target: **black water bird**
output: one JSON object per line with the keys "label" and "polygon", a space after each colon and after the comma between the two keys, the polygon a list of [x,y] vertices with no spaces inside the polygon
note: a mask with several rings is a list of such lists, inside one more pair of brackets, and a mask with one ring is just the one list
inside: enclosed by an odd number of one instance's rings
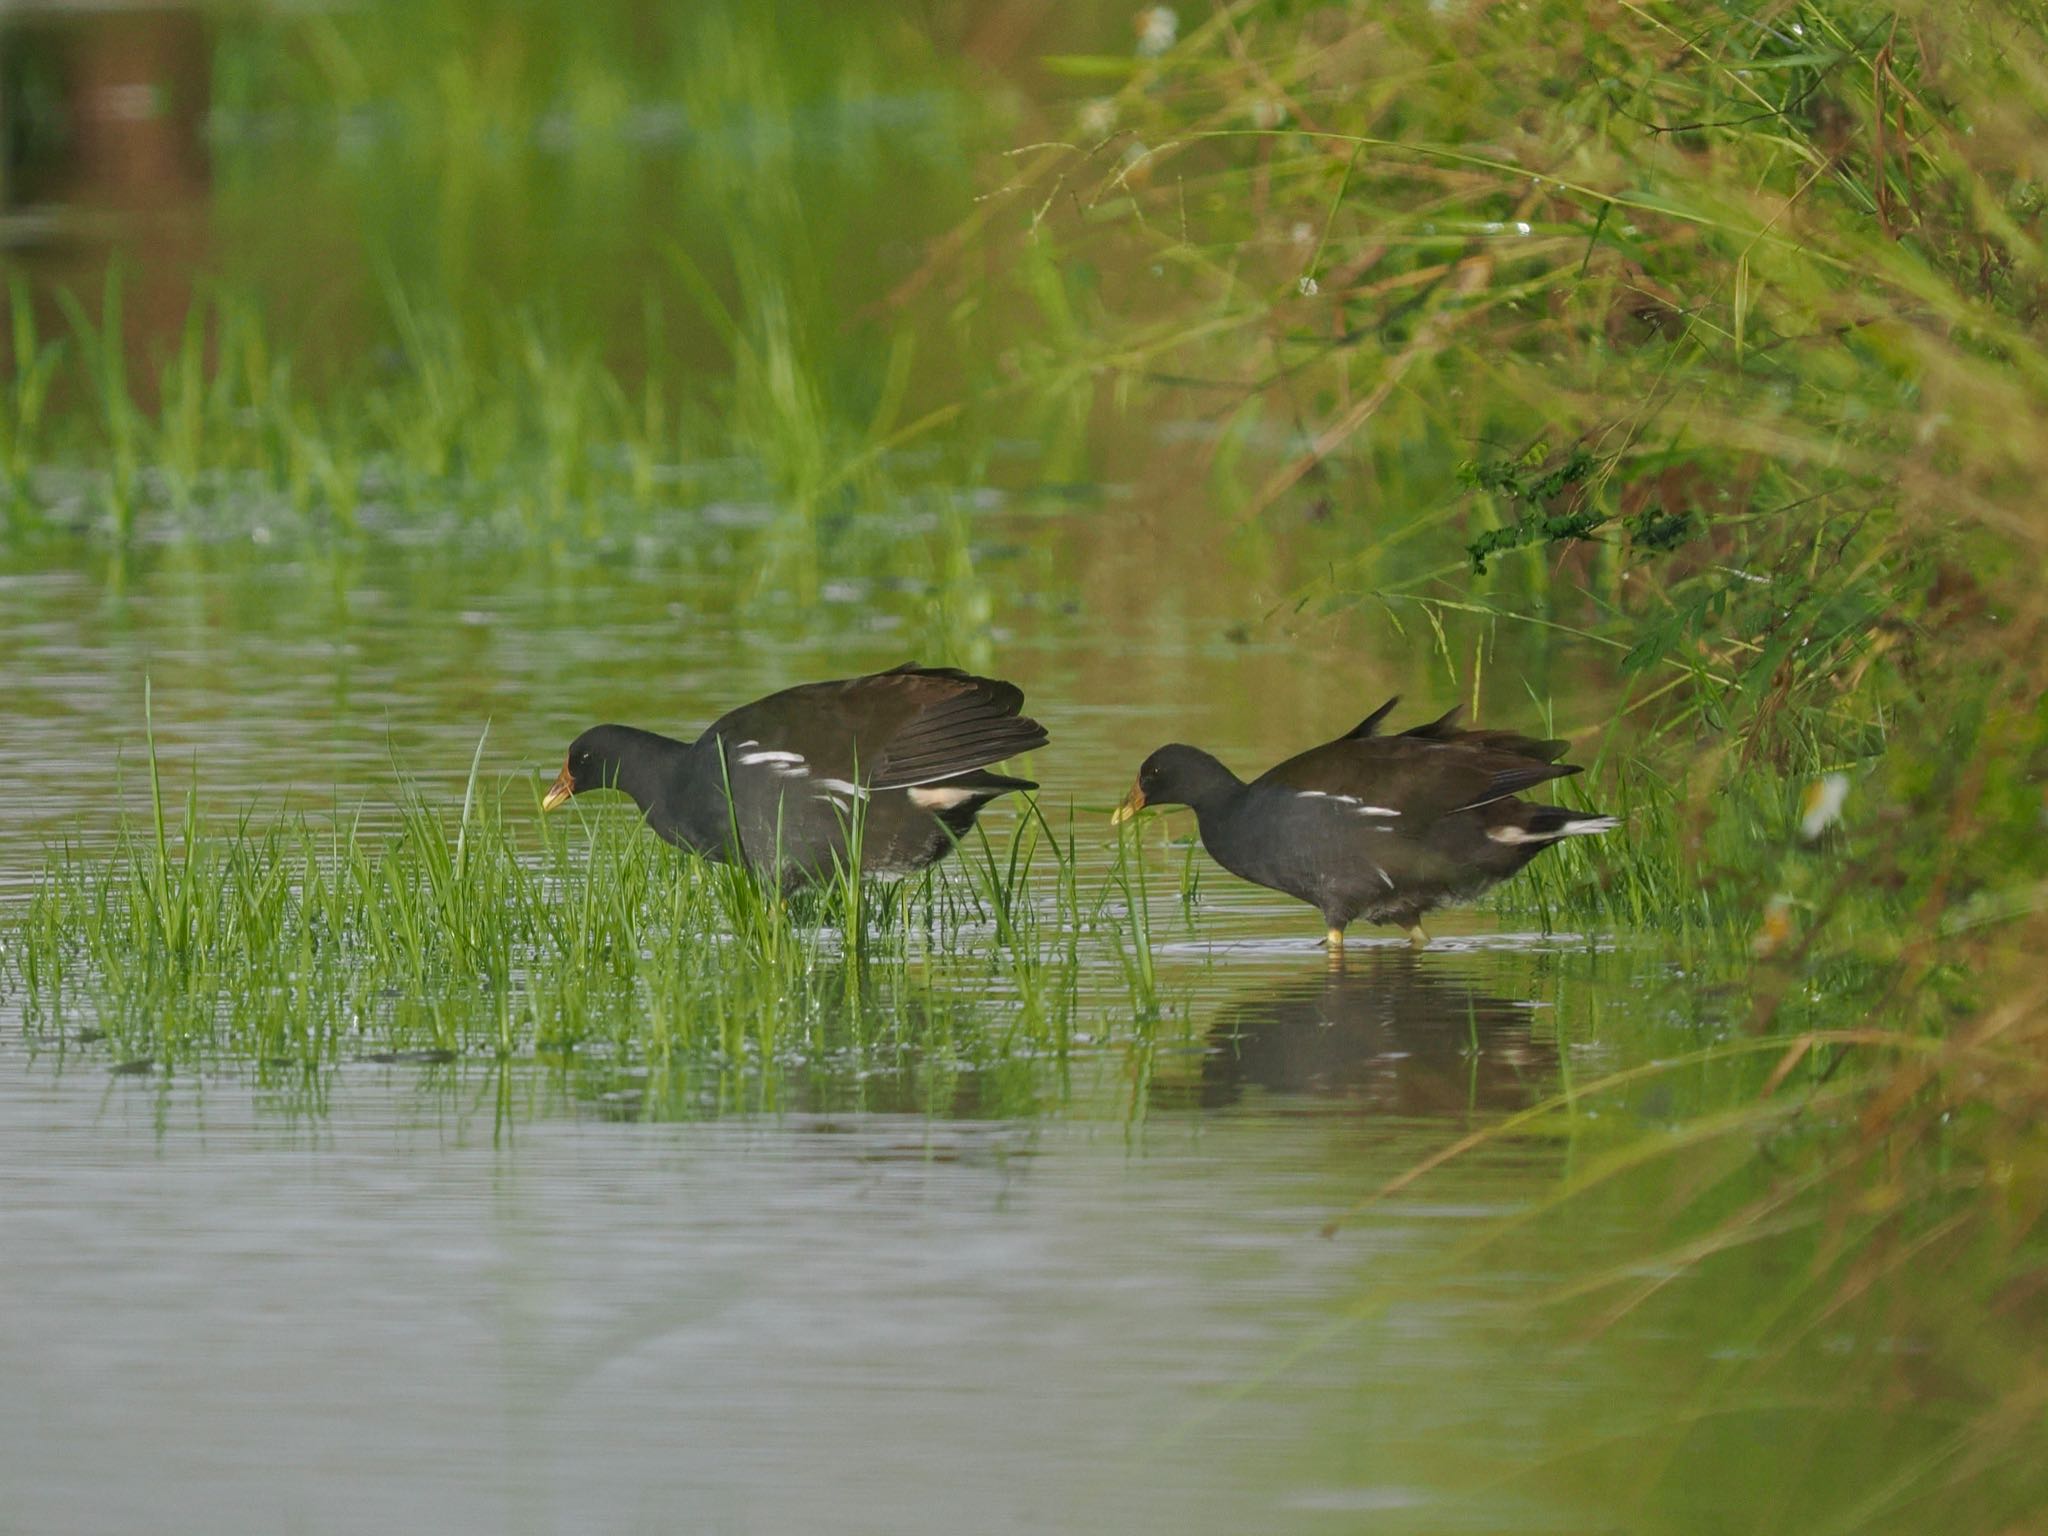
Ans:
{"label": "black water bird", "polygon": [[1045,744],[1047,732],[1020,712],[1024,694],[1012,683],[909,663],[887,672],[793,687],[735,709],[690,743],[624,725],[598,725],[578,735],[541,805],[546,811],[587,790],[617,789],[632,797],[657,835],[717,861],[741,859],[788,887],[803,884],[856,864],[864,874],[904,875],[942,858],[993,797],[1038,787],[1033,781],[989,772],[988,766]]}
{"label": "black water bird", "polygon": [[1133,788],[1111,819],[1119,823],[1147,805],[1186,805],[1195,811],[1204,847],[1219,864],[1241,878],[1303,900],[1323,912],[1330,949],[1341,950],[1344,929],[1356,918],[1405,928],[1418,949],[1427,943],[1422,914],[1446,903],[1468,900],[1518,871],[1545,848],[1566,836],[1606,832],[1619,824],[1611,817],[1516,799],[1518,792],[1582,770],[1559,762],[1569,743],[1500,731],[1459,729],[1457,709],[1426,725],[1385,737],[1378,729],[1399,700],[1393,698],[1342,737],[1286,760],[1248,784],[1200,748],[1177,744],[1162,747],[1145,759]]}

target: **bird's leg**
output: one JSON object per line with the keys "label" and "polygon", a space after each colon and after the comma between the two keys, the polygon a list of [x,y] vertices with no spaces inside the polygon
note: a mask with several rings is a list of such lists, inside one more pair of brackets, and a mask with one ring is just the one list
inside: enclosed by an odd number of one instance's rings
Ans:
{"label": "bird's leg", "polygon": [[1418,921],[1408,927],[1407,934],[1410,945],[1414,950],[1419,951],[1427,948],[1430,939]]}
{"label": "bird's leg", "polygon": [[1332,956],[1341,955],[1344,945],[1344,929],[1334,925],[1327,928],[1325,944],[1328,951]]}

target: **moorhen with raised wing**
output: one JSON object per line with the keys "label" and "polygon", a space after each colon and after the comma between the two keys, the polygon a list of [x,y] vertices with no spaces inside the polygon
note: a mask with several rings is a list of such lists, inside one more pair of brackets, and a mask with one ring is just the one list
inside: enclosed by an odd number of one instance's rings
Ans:
{"label": "moorhen with raised wing", "polygon": [[848,850],[857,831],[862,874],[907,875],[943,857],[993,797],[1038,787],[1033,781],[989,772],[988,766],[1045,744],[1046,729],[1020,712],[1024,695],[1015,684],[910,662],[886,672],[793,687],[735,709],[690,743],[625,725],[599,725],[579,734],[541,804],[547,811],[590,789],[617,789],[632,797],[657,835],[720,862],[739,856],[786,887],[812,882],[852,863]]}

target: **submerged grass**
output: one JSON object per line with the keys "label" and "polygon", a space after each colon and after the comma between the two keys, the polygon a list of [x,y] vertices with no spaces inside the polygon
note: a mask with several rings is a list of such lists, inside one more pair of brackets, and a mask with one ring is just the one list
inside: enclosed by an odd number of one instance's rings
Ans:
{"label": "submerged grass", "polygon": [[[1071,825],[1062,840],[1035,805],[999,840],[980,832],[950,860],[914,880],[887,886],[841,874],[793,895],[743,869],[679,855],[615,807],[541,817],[533,784],[481,782],[482,739],[457,812],[406,789],[396,806],[315,820],[301,815],[215,826],[200,816],[195,785],[179,817],[165,801],[149,717],[150,818],[123,826],[112,852],[54,848],[38,888],[8,925],[5,960],[32,1036],[58,1043],[85,1027],[122,1061],[328,1065],[368,1054],[423,1051],[503,1058],[597,1050],[615,1063],[683,1056],[759,1073],[828,1059],[855,1073],[882,1059],[1047,1057],[1067,1050],[1080,997],[1106,1018],[1157,1019],[1159,1006],[1149,964],[1123,966],[1127,935],[1146,931],[1123,865],[1095,891],[1076,874]],[[1102,978],[1127,975],[1128,996],[1104,995]]]}

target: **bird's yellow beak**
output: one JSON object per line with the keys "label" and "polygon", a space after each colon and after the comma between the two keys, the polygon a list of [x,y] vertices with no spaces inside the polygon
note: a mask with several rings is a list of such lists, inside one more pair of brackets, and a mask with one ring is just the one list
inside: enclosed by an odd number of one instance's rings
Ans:
{"label": "bird's yellow beak", "polygon": [[1129,793],[1112,814],[1110,819],[1112,825],[1119,824],[1131,818],[1147,804],[1145,797],[1140,786],[1135,783]]}
{"label": "bird's yellow beak", "polygon": [[547,791],[542,800],[541,805],[543,812],[552,811],[565,802],[575,793],[573,776],[566,760],[564,766]]}

